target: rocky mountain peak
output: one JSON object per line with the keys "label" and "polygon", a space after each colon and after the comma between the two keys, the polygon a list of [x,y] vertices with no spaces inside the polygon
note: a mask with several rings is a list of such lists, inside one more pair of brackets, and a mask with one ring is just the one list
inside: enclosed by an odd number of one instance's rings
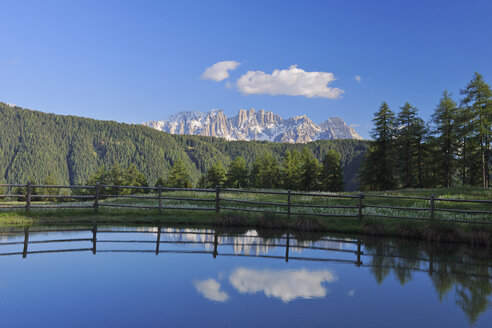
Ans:
{"label": "rocky mountain peak", "polygon": [[240,109],[237,115],[230,118],[225,115],[221,109],[215,109],[207,113],[199,112],[181,112],[161,121],[151,121],[142,124],[156,129],[175,134],[187,134],[220,137],[230,140],[265,140],[277,142],[304,143],[321,139],[363,139],[339,117],[330,118],[318,125],[305,115],[292,117],[288,119],[284,119],[279,115],[263,109],[256,111],[252,108],[248,110]]}

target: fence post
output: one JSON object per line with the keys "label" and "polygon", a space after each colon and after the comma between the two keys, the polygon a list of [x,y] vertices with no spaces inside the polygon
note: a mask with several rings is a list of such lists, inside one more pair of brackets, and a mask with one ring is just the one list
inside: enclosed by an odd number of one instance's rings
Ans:
{"label": "fence post", "polygon": [[359,193],[358,202],[358,218],[360,221],[363,217],[363,211],[362,213],[363,207],[363,200],[364,196],[363,193]]}
{"label": "fence post", "polygon": [[291,213],[291,190],[288,190],[288,197],[287,201],[288,199],[287,206],[288,204],[287,211],[288,217],[290,217]]}
{"label": "fence post", "polygon": [[25,229],[25,234],[24,245],[22,258],[26,258],[28,250],[29,236],[29,229],[27,226]]}
{"label": "fence post", "polygon": [[434,204],[435,196],[433,193],[430,197],[430,218],[433,219],[434,219]]}
{"label": "fence post", "polygon": [[289,256],[290,239],[290,235],[288,234],[287,233],[286,242],[286,248],[285,257],[285,261],[288,262]]}
{"label": "fence post", "polygon": [[213,258],[215,259],[218,254],[218,236],[216,230],[214,233],[214,243]]}
{"label": "fence post", "polygon": [[216,187],[216,212],[219,213],[220,209],[220,187],[218,184]]}
{"label": "fence post", "polygon": [[93,206],[95,211],[97,212],[98,210],[99,195],[100,189],[99,191],[100,185],[100,184],[98,181],[95,186],[94,197],[94,202]]}
{"label": "fence post", "polygon": [[359,267],[362,265],[361,258],[361,254],[363,254],[363,252],[361,252],[361,242],[359,238],[357,241],[357,257],[356,266]]}
{"label": "fence post", "polygon": [[97,225],[94,225],[92,231],[93,236],[92,241],[93,245],[92,250],[93,255],[96,255],[97,239]]}
{"label": "fence post", "polygon": [[161,227],[162,226],[158,225],[158,232],[156,244],[156,248],[155,252],[157,256],[159,253],[160,244],[161,234]]}
{"label": "fence post", "polygon": [[26,196],[26,211],[28,212],[30,211],[31,203],[31,196],[32,192],[31,183],[32,182],[28,181],[26,187],[26,191],[27,195]]}
{"label": "fence post", "polygon": [[162,187],[160,184],[158,187],[158,194],[159,210],[159,214],[162,214]]}

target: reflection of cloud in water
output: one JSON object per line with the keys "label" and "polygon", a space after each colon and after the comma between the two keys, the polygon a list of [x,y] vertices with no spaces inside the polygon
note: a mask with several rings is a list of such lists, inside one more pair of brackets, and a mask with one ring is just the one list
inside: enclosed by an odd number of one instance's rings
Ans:
{"label": "reflection of cloud in water", "polygon": [[234,288],[241,293],[248,293],[253,294],[261,291],[268,297],[274,297],[279,298],[284,302],[289,302],[297,298],[309,299],[325,297],[327,292],[326,288],[321,284],[324,282],[330,283],[338,279],[332,272],[327,270],[315,271],[309,271],[305,269],[297,270],[285,270],[281,271],[265,270],[260,271],[243,268],[237,268],[231,275],[229,279]]}
{"label": "reflection of cloud in water", "polygon": [[196,289],[200,293],[206,298],[213,301],[220,302],[225,302],[229,298],[228,294],[220,290],[220,284],[217,280],[213,279],[208,279],[201,281],[195,281],[194,284]]}

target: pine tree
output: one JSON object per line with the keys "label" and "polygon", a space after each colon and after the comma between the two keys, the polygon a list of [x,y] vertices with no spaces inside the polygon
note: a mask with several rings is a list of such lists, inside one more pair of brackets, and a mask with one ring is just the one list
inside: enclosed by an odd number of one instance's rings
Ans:
{"label": "pine tree", "polygon": [[322,163],[323,167],[321,171],[321,188],[326,191],[336,192],[343,191],[344,185],[343,176],[343,172],[340,164],[341,156],[339,153],[333,150],[329,150],[325,156]]}
{"label": "pine tree", "polygon": [[253,181],[253,185],[257,188],[261,188],[272,189],[277,188],[281,186],[281,171],[278,162],[272,154],[266,151],[263,155],[256,159],[253,165],[251,176],[251,180]]}
{"label": "pine tree", "polygon": [[423,180],[424,171],[423,173],[424,168],[423,163],[425,161],[425,157],[429,155],[429,151],[428,151],[425,143],[429,138],[430,129],[423,119],[416,117],[413,123],[412,132],[415,150],[416,174],[417,187],[422,188],[424,184],[424,178]]}
{"label": "pine tree", "polygon": [[224,186],[224,185],[226,181],[226,171],[224,167],[223,166],[221,161],[218,161],[208,170],[207,175],[207,181],[208,187],[214,188],[217,186]]}
{"label": "pine tree", "polygon": [[473,142],[477,143],[478,155],[478,159],[480,162],[480,178],[481,184],[484,188],[489,186],[490,176],[489,168],[490,160],[490,144],[492,140],[492,92],[489,85],[484,81],[482,76],[476,71],[474,76],[465,89],[460,92],[463,94],[462,104],[465,110],[472,116],[469,122],[471,130],[466,131],[471,134]]}
{"label": "pine tree", "polygon": [[438,164],[440,168],[438,172],[442,179],[441,185],[445,187],[450,187],[452,183],[453,174],[455,170],[455,163],[458,152],[458,138],[459,132],[457,124],[458,124],[458,109],[457,105],[448,93],[445,89],[439,103],[432,116],[432,121],[435,126],[434,134],[436,135],[436,140],[437,148],[432,157]]}
{"label": "pine tree", "polygon": [[[43,188],[43,194],[48,195],[59,195],[60,191],[60,189],[56,188]],[[57,185],[57,183],[55,178],[53,175],[49,175],[44,181],[43,184],[46,185]],[[54,201],[59,200],[55,197],[48,197],[44,199],[48,201]]]}
{"label": "pine tree", "polygon": [[227,180],[227,186],[235,188],[243,188],[248,186],[248,171],[247,164],[244,158],[238,155],[232,162],[229,166],[226,176]]}
{"label": "pine tree", "polygon": [[301,172],[301,157],[299,152],[295,150],[291,152],[287,150],[284,155],[282,163],[282,175],[283,185],[284,189],[291,190],[300,190],[301,188],[300,184]]}
{"label": "pine tree", "polygon": [[397,165],[401,182],[404,187],[410,188],[414,186],[414,180],[415,172],[414,174],[415,156],[415,147],[413,131],[413,124],[416,118],[417,110],[407,102],[401,109],[397,117],[397,126],[395,143],[398,149],[397,156]]}
{"label": "pine tree", "polygon": [[202,174],[199,179],[197,183],[197,188],[207,188],[207,179],[205,174]]}
{"label": "pine tree", "polygon": [[395,188],[396,184],[394,168],[395,164],[395,149],[394,138],[396,129],[395,124],[395,115],[390,109],[386,102],[383,102],[373,120],[375,126],[371,135],[374,140],[361,166],[361,186],[363,189],[376,190],[390,190]]}
{"label": "pine tree", "polygon": [[177,188],[191,188],[192,186],[191,179],[189,175],[188,170],[184,163],[181,159],[177,159],[174,163],[168,176],[166,180],[166,187]]}
{"label": "pine tree", "polygon": [[304,147],[301,154],[301,188],[306,191],[319,190],[320,186],[320,176],[321,166],[318,160],[308,148]]}
{"label": "pine tree", "polygon": [[[4,199],[6,197],[1,196],[2,195],[8,194],[7,193],[7,187],[0,186],[0,194],[0,199]],[[0,185],[2,184],[6,184],[6,182],[3,176],[0,176]]]}
{"label": "pine tree", "polygon": [[[156,180],[155,186],[156,188],[161,187],[167,186],[166,185],[166,180],[164,178],[160,177]],[[155,193],[158,193],[158,190],[154,190]]]}

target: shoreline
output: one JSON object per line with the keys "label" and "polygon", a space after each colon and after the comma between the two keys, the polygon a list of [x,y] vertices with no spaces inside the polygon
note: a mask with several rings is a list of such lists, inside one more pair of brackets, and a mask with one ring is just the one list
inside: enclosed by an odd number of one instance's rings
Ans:
{"label": "shoreline", "polygon": [[65,211],[28,213],[12,212],[6,212],[0,213],[0,228],[17,227],[25,227],[53,225],[69,226],[80,225],[109,224],[121,225],[128,224],[138,224],[217,228],[250,228],[277,231],[290,231],[300,234],[341,233],[346,234],[354,234],[367,237],[388,237],[447,243],[463,243],[478,247],[492,248],[492,225],[477,223],[463,223],[434,221],[420,221],[392,219],[370,218],[366,217],[360,220],[353,218],[323,218],[296,216],[286,217],[278,215],[258,214],[239,215],[235,212],[216,214],[194,212],[190,213],[179,212],[162,214],[120,210],[96,213],[89,211],[83,212]]}

